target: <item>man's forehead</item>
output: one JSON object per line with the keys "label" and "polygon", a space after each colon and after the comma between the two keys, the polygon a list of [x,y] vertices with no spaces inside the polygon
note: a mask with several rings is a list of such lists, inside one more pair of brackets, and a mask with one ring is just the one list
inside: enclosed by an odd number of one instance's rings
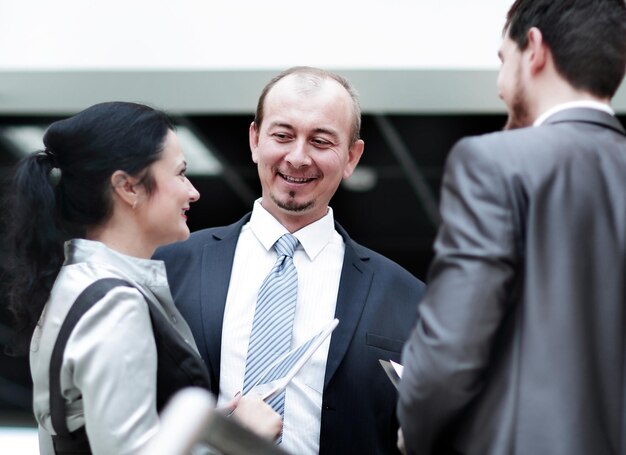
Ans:
{"label": "man's forehead", "polygon": [[321,77],[316,75],[302,74],[297,73],[289,75],[277,82],[268,93],[268,97],[277,93],[293,93],[305,96],[309,95],[314,96],[322,93],[339,99],[349,95],[343,86],[336,81],[330,78]]}
{"label": "man's forehead", "polygon": [[266,116],[272,108],[279,109],[285,107],[285,103],[292,103],[313,109],[317,106],[320,110],[333,107],[337,108],[346,109],[346,113],[350,116],[352,115],[352,106],[350,97],[347,91],[339,84],[331,79],[327,79],[320,84],[303,84],[298,81],[293,81],[282,80],[277,83],[268,94],[265,101]]}
{"label": "man's forehead", "polygon": [[268,128],[274,122],[289,124],[295,128],[302,127],[305,121],[311,128],[322,130],[333,131],[335,136],[343,135],[343,130],[350,137],[354,114],[354,110],[351,96],[341,84],[333,79],[312,75],[306,74],[291,74],[277,82],[268,93],[264,103],[265,118],[264,122]]}

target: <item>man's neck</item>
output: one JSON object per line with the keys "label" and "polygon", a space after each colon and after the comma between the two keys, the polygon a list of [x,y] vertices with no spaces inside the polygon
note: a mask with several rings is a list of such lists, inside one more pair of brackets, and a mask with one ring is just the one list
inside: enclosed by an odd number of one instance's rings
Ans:
{"label": "man's neck", "polygon": [[289,233],[293,233],[323,218],[328,212],[328,207],[326,207],[324,211],[317,211],[308,213],[296,212],[292,213],[286,210],[275,208],[277,207],[267,207],[261,199],[261,205],[281,224],[286,228]]}
{"label": "man's neck", "polygon": [[538,87],[534,112],[534,124],[540,123],[550,114],[568,106],[576,107],[577,104],[591,106],[596,106],[602,109],[610,108],[610,98],[600,98],[586,91],[574,89],[568,82],[559,77],[557,81],[550,81],[539,88]]}

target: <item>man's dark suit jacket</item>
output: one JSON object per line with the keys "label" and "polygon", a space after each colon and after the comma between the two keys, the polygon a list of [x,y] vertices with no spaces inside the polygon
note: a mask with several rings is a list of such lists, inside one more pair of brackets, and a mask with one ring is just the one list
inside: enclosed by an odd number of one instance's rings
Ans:
{"label": "man's dark suit jacket", "polygon": [[[335,316],[341,321],[332,335],[326,367],[322,405],[320,443],[320,454],[395,454],[398,423],[395,416],[397,393],[377,359],[391,359],[399,362],[401,349],[416,321],[418,303],[424,291],[424,284],[397,264],[351,240],[345,231],[337,224],[337,229],[345,241],[345,253],[336,306]],[[223,316],[235,249],[242,226],[249,220],[250,214],[231,226],[208,229],[193,233],[187,241],[159,249],[154,258],[164,260],[175,303],[189,324],[200,352],[210,371],[213,392],[218,394]]]}
{"label": "man's dark suit jacket", "polygon": [[461,140],[452,150],[444,175],[441,204],[443,222],[435,245],[437,253],[429,272],[429,287],[419,309],[419,322],[403,353],[404,371],[400,392],[399,417],[409,452],[422,455],[434,453],[553,455],[626,454],[626,133],[616,118],[597,109],[568,109],[550,116],[542,126],[498,133]]}

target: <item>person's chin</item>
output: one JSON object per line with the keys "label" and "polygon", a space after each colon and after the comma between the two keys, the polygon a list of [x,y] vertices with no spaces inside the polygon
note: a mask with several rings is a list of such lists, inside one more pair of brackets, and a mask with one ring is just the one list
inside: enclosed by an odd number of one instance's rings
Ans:
{"label": "person's chin", "polygon": [[532,125],[532,122],[528,119],[521,119],[517,117],[511,116],[509,116],[505,125],[503,129],[506,130],[513,130],[528,127]]}
{"label": "person's chin", "polygon": [[166,244],[174,243],[184,241],[188,239],[190,235],[190,231],[186,225],[185,224],[185,229],[181,229],[181,231],[174,236],[173,235]]}
{"label": "person's chin", "polygon": [[290,197],[280,198],[272,198],[277,207],[281,210],[292,214],[305,213],[311,209],[314,205],[314,200],[303,200]]}

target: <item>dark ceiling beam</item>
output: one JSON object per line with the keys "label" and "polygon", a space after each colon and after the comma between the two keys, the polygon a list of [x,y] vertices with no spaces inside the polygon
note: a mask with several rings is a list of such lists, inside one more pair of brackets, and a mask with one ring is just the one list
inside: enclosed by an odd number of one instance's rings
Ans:
{"label": "dark ceiling beam", "polygon": [[386,116],[382,115],[374,115],[373,118],[387,144],[398,161],[419,201],[422,205],[431,223],[436,229],[439,224],[440,217],[436,198],[426,180],[417,163],[413,158],[408,148],[397,130]]}

